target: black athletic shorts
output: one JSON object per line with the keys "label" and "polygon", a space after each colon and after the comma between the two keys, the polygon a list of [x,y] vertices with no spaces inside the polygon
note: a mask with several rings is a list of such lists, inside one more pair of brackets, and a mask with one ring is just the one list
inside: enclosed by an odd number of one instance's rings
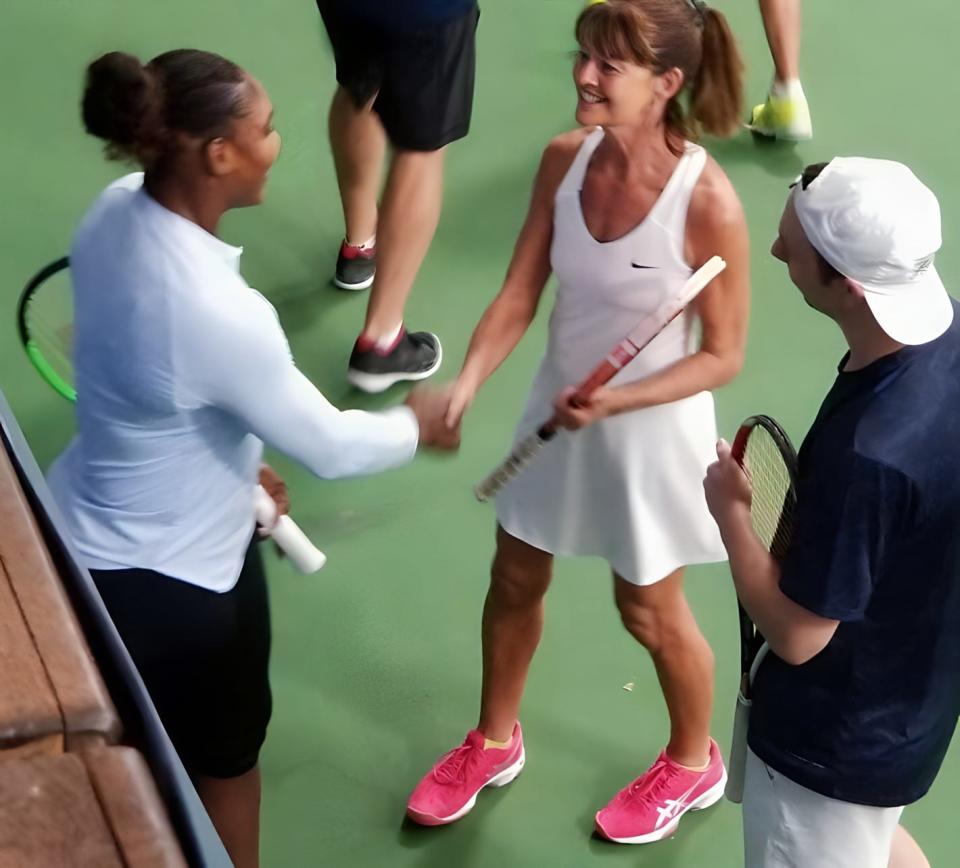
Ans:
{"label": "black athletic shorts", "polygon": [[260,553],[255,540],[249,546],[237,585],[222,595],[146,569],[91,570],[91,574],[109,612],[142,677],[164,725],[189,774],[223,778],[237,777],[256,766],[271,714],[272,703],[268,672],[271,632],[266,582]]}
{"label": "black athletic shorts", "polygon": [[433,151],[467,135],[471,119],[475,71],[475,33],[480,10],[475,6],[459,17],[437,22],[428,22],[408,30],[350,14],[348,2],[341,0],[316,0],[334,51],[337,81],[350,94],[357,107],[365,105],[376,95],[373,108],[379,115],[391,144],[400,150]]}

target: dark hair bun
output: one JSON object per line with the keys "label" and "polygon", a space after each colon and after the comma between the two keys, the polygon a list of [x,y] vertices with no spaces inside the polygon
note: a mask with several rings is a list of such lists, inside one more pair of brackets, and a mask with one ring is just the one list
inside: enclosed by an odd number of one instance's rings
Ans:
{"label": "dark hair bun", "polygon": [[142,161],[153,149],[159,112],[157,87],[151,75],[138,58],[124,52],[109,52],[89,65],[82,105],[82,116],[87,132],[106,141],[108,155],[114,158],[132,157]]}
{"label": "dark hair bun", "polygon": [[162,53],[144,66],[137,57],[121,52],[112,52],[104,55],[88,66],[82,104],[82,117],[87,132],[103,140],[107,157],[113,159],[133,159],[148,172],[167,168],[177,155],[184,135],[202,141],[229,134],[233,121],[249,111],[249,88],[244,69],[216,54],[194,49],[179,49]]}

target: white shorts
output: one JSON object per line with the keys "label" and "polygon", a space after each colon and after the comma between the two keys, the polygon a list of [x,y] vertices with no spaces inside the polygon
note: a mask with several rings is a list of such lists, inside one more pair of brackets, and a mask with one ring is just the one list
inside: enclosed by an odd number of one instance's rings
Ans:
{"label": "white shorts", "polygon": [[849,803],[827,797],[801,786],[768,766],[748,749],[744,786],[743,809],[745,868],[888,868],[892,839],[903,811],[902,807],[883,808]]}

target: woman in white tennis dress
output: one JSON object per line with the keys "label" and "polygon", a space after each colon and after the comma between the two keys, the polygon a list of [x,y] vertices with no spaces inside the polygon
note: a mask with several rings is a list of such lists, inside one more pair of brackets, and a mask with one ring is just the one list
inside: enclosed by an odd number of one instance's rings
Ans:
{"label": "woman in white tennis dress", "polygon": [[[700,489],[706,467],[715,457],[716,430],[711,392],[701,391],[689,397],[603,418],[579,431],[563,431],[496,500],[499,525],[517,539],[555,555],[596,555],[604,557],[621,578],[636,585],[651,585],[681,566],[725,559],[725,551]],[[692,271],[683,251],[689,201],[706,163],[706,151],[689,143],[661,194],[641,223],[612,241],[600,242],[590,233],[581,206],[581,192],[590,160],[605,136],[602,128],[595,128],[583,142],[556,195],[550,265],[559,281],[556,304],[551,316],[548,346],[517,432],[525,438],[554,414],[553,401],[565,386],[579,383],[626,333],[684,286]],[[611,388],[642,380],[691,355],[695,342],[696,314],[691,311],[680,315],[610,382]]]}
{"label": "woman in white tennis dress", "polygon": [[[580,52],[574,69],[581,129],[556,138],[544,152],[528,215],[503,287],[477,327],[452,397],[448,422],[457,423],[480,385],[510,353],[529,325],[551,270],[560,281],[546,349],[516,436],[521,439],[554,415],[565,428],[497,498],[497,550],[483,618],[483,681],[480,721],[461,746],[440,758],[410,796],[407,814],[423,825],[453,822],[471,809],[481,788],[511,781],[526,762],[518,715],[526,674],[542,630],[544,595],[550,583],[553,555],[595,555],[612,567],[616,603],[624,626],[652,654],[671,720],[670,742],[654,763],[596,815],[597,831],[614,842],[641,843],[671,835],[686,810],[706,807],[721,798],[726,771],[709,729],[713,688],[713,658],[685,600],[681,582],[685,565],[726,559],[724,549],[703,497],[702,481],[717,439],[711,390],[734,378],[742,363],[748,310],[748,247],[745,220],[737,196],[721,169],[690,139],[697,129],[727,135],[739,128],[741,64],[723,15],[691,0],[611,0],[585,8],[576,24]],[[584,407],[571,403],[573,388],[649,313],[682,287],[693,271],[716,254],[727,260],[727,270]]]}

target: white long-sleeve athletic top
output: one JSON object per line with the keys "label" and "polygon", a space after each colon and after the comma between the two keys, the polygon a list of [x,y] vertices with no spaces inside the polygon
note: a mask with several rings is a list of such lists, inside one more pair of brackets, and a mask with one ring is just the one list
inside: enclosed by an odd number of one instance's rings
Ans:
{"label": "white long-sleeve athletic top", "polygon": [[194,223],[164,208],[145,192],[139,172],[112,183],[87,212],[75,236],[70,256],[74,296],[74,364],[76,376],[78,434],[49,470],[48,481],[87,567],[98,569],[147,568],[221,593],[236,583],[253,525],[253,497],[264,441],[296,459],[318,476],[329,478],[371,473],[408,462],[415,452],[419,436],[416,418],[406,406],[379,413],[335,409],[295,366],[274,308],[237,273],[241,249],[227,245]]}

